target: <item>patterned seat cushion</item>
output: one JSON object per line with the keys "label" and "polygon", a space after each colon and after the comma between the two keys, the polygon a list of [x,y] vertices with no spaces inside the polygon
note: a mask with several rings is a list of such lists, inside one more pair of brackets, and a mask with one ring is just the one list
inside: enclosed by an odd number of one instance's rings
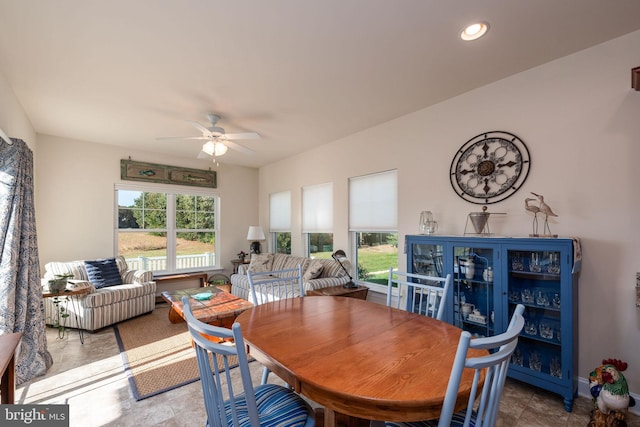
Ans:
{"label": "patterned seat cushion", "polygon": [[311,260],[308,265],[306,270],[302,278],[306,281],[313,279],[318,278],[322,272],[324,265],[318,260]]}
{"label": "patterned seat cushion", "polygon": [[273,263],[271,269],[273,271],[283,270],[296,268],[301,264],[303,275],[306,270],[308,261],[309,262],[309,258],[292,255],[285,254],[281,254],[275,253],[273,259]]}
{"label": "patterned seat cushion", "polygon": [[[291,390],[279,385],[272,384],[258,385],[254,390],[259,418],[261,426],[296,427],[305,425],[310,413],[310,409],[307,403],[299,396]],[[246,405],[246,398],[242,395],[235,398],[235,404],[238,412],[239,426],[250,426],[250,422]],[[226,401],[225,408],[227,415],[227,425],[234,425],[232,415],[230,402]]]}
{"label": "patterned seat cushion", "polygon": [[[339,263],[333,259],[318,259],[314,261],[322,263],[323,267],[321,274],[317,277],[321,278],[338,277],[346,277],[346,273]],[[350,263],[345,262],[344,265],[349,271],[351,267]]]}
{"label": "patterned seat cushion", "polygon": [[88,294],[82,299],[84,307],[99,307],[114,304],[123,301],[132,300],[146,295],[153,294],[155,299],[155,282],[150,282],[143,284],[124,284],[114,287],[99,288],[95,292]]}

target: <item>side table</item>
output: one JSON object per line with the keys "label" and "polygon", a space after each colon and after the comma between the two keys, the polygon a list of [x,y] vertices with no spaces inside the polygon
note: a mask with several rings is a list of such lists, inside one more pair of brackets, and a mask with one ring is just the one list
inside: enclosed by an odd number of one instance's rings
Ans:
{"label": "side table", "polygon": [[0,380],[0,404],[14,404],[15,388],[15,351],[20,341],[23,334],[22,332],[4,334],[0,335],[0,366],[2,369],[2,376]]}
{"label": "side table", "polygon": [[336,286],[323,288],[307,291],[307,296],[340,296],[366,300],[368,293],[369,287],[359,285],[354,288],[346,288],[340,285]]}
{"label": "side table", "polygon": [[232,263],[233,267],[233,274],[237,274],[239,266],[243,264],[249,264],[250,262],[251,261],[245,258],[246,259],[236,259],[229,261]]}
{"label": "side table", "polygon": [[[76,322],[78,326],[79,337],[82,345],[84,342],[84,334],[83,325],[78,317],[78,313],[80,309],[79,300],[81,296],[90,292],[89,288],[82,288],[84,289],[72,290],[67,290],[57,293],[53,293],[45,291],[42,293],[43,298],[58,298],[58,304],[54,304],[57,310],[56,317],[56,321],[58,329],[58,338],[60,339],[64,338],[66,331],[65,325],[68,314],[68,303],[71,302]],[[65,317],[63,312],[67,313]]]}

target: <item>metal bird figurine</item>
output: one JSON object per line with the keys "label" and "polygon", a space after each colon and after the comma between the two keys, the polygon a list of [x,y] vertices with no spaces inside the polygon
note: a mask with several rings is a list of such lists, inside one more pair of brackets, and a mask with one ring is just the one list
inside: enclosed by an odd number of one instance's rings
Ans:
{"label": "metal bird figurine", "polygon": [[537,236],[538,234],[538,222],[537,215],[540,211],[539,207],[535,205],[530,205],[529,202],[534,201],[537,199],[530,198],[526,198],[525,201],[525,209],[530,212],[534,213],[534,216],[532,228],[533,233],[532,236]]}
{"label": "metal bird figurine", "polygon": [[550,229],[548,223],[548,216],[557,217],[558,215],[554,213],[549,205],[544,202],[544,196],[531,192],[535,196],[538,198],[539,204],[539,211],[545,215],[544,232],[548,232],[548,235],[551,235]]}

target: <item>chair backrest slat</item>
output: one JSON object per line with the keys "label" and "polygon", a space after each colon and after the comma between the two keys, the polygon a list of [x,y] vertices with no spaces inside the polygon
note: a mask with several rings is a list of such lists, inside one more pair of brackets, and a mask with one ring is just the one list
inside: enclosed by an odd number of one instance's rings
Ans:
{"label": "chair backrest slat", "polygon": [[250,288],[250,294],[251,302],[255,305],[259,305],[273,301],[298,297],[303,297],[305,294],[303,284],[302,268],[300,264],[295,268],[274,271],[260,272],[247,272]]}
{"label": "chair backrest slat", "polygon": [[[511,357],[516,348],[518,341],[518,337],[524,326],[524,305],[518,304],[515,309],[508,328],[504,333],[491,337],[471,339],[471,334],[466,331],[462,332],[448,384],[444,402],[438,425],[440,427],[450,426],[453,415],[462,374],[465,369],[474,369],[474,380],[465,416],[465,426],[470,425],[471,417],[475,418],[475,427],[491,427],[495,426],[500,401]],[[486,349],[490,351],[488,355],[477,357],[467,357],[468,349]],[[484,372],[484,383],[480,392],[480,398],[475,413],[473,409],[478,391],[477,387]]]}
{"label": "chair backrest slat", "polygon": [[[246,399],[246,409],[252,425],[260,425],[255,396],[247,359],[246,350],[239,323],[234,323],[231,329],[209,325],[198,320],[194,316],[189,302],[189,298],[185,296],[182,300],[184,306],[183,310],[196,353],[208,422],[211,427],[227,427],[228,423],[224,400],[225,390],[224,384],[226,383],[226,393],[231,406],[232,426],[239,426],[240,422],[235,397],[243,392]],[[237,364],[240,371],[242,390],[234,390],[234,383],[231,379],[231,371],[229,367],[234,365],[236,361],[229,361],[230,356],[237,358]]]}
{"label": "chair backrest slat", "polygon": [[[395,307],[401,309],[406,309],[413,312],[442,320],[444,314],[445,302],[449,294],[451,286],[451,273],[443,277],[429,276],[405,272],[399,272],[390,267],[388,277],[387,306]],[[393,303],[394,289],[397,289],[397,298],[395,304]]]}

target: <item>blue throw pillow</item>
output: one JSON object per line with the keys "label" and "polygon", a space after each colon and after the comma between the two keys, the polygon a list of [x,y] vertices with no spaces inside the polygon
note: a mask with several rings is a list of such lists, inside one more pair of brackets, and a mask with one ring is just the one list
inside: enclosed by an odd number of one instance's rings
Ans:
{"label": "blue throw pillow", "polygon": [[108,259],[104,259],[92,261],[84,261],[84,265],[88,275],[89,280],[96,288],[100,288],[122,284],[122,280],[114,257]]}

